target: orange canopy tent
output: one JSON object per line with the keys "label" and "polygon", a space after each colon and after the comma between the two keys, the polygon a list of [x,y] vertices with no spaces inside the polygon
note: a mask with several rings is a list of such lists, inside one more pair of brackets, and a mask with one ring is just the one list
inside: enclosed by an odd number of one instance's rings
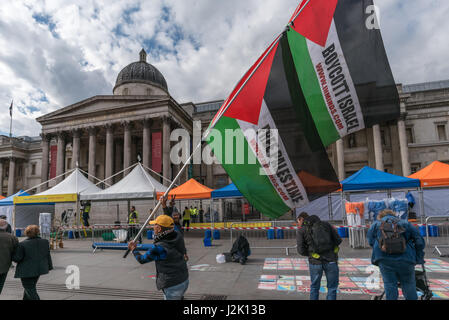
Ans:
{"label": "orange canopy tent", "polygon": [[419,179],[422,187],[430,187],[445,186],[449,186],[449,165],[438,161],[434,161],[434,162],[417,172],[407,177],[410,178]]}
{"label": "orange canopy tent", "polygon": [[[188,181],[180,186],[171,190],[169,193],[169,197],[176,195],[176,200],[187,199],[211,199],[211,193],[213,190],[201,184],[192,178]],[[164,192],[157,192],[157,199],[163,196]]]}
{"label": "orange canopy tent", "polygon": [[0,200],[5,198],[5,197],[0,195]]}
{"label": "orange canopy tent", "polygon": [[330,193],[336,191],[341,187],[340,183],[326,180],[315,176],[303,170],[301,170],[298,175],[305,188],[307,193],[311,193],[315,194],[320,193]]}

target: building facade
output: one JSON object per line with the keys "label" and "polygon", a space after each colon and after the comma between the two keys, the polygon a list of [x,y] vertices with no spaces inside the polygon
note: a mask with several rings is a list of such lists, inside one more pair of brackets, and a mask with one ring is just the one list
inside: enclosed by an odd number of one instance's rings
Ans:
{"label": "building facade", "polygon": [[[200,103],[179,103],[170,95],[166,81],[161,73],[146,61],[146,54],[143,49],[139,55],[139,60],[125,67],[118,75],[112,95],[95,96],[60,109],[36,119],[42,126],[41,137],[25,137],[11,138],[0,135],[0,194],[7,196],[21,189],[30,189],[31,193],[45,190],[63,179],[63,173],[77,166],[89,173],[89,178],[95,182],[114,176],[106,182],[106,186],[118,181],[127,173],[126,169],[141,159],[144,166],[153,169],[154,177],[167,184],[159,175],[172,179],[179,171],[182,165],[173,165],[170,160],[170,149],[175,142],[170,142],[170,134],[173,129],[182,128],[192,134],[194,123],[200,124],[204,131],[223,102],[222,100]],[[419,84],[397,86],[401,102],[401,117],[397,121],[380,124],[345,137],[327,148],[330,159],[341,181],[365,166],[399,175],[408,175],[415,172],[436,160],[449,163],[449,80]],[[193,164],[181,174],[181,183],[192,177],[211,188],[220,188],[231,182],[221,165]]]}

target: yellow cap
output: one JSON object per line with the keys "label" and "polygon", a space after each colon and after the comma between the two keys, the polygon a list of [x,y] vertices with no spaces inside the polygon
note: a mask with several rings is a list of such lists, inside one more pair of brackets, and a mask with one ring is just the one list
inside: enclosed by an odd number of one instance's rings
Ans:
{"label": "yellow cap", "polygon": [[157,217],[157,218],[149,223],[150,225],[154,225],[156,224],[167,228],[174,227],[174,222],[172,218],[169,216],[164,214]]}

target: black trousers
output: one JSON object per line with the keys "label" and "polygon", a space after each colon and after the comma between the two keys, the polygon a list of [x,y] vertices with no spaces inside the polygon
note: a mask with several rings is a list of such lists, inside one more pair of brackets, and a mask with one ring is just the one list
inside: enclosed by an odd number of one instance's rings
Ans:
{"label": "black trousers", "polygon": [[[187,225],[188,228],[190,227],[190,220],[183,220],[183,227],[185,227]],[[186,229],[184,230],[188,232],[189,230],[189,229]]]}
{"label": "black trousers", "polygon": [[36,286],[39,279],[39,277],[34,277],[30,278],[21,278],[22,285],[24,289],[23,301],[24,300],[40,300],[40,298],[37,292]]}
{"label": "black trousers", "polygon": [[4,284],[5,283],[8,272],[1,274],[0,275],[0,293],[1,295],[2,291]]}

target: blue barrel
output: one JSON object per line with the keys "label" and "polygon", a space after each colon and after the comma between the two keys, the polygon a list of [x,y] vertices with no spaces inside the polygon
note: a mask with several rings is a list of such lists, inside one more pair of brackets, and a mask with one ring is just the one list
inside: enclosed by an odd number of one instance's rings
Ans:
{"label": "blue barrel", "polygon": [[434,237],[439,237],[439,227],[438,226],[434,226]]}
{"label": "blue barrel", "polygon": [[268,240],[275,239],[275,234],[274,229],[270,229],[268,230],[267,231],[267,238]]}
{"label": "blue barrel", "polygon": [[339,227],[337,230],[338,233],[341,238],[347,238],[348,236],[348,228],[344,227]]}
{"label": "blue barrel", "polygon": [[420,226],[419,225],[419,230],[420,234],[422,237],[426,237],[427,233],[426,230],[426,226],[424,225]]}
{"label": "blue barrel", "polygon": [[16,237],[21,237],[22,231],[21,229],[16,229]]}
{"label": "blue barrel", "polygon": [[207,237],[203,239],[204,245],[205,247],[209,247],[212,246],[212,239],[209,237]]}
{"label": "blue barrel", "polygon": [[219,240],[220,238],[220,231],[218,230],[214,230],[213,235],[213,239]]}
{"label": "blue barrel", "polygon": [[74,239],[74,234],[72,230],[69,230],[68,233],[68,239]]}
{"label": "blue barrel", "polygon": [[211,238],[212,236],[212,234],[211,229],[210,231],[209,229],[205,231],[205,238]]}
{"label": "blue barrel", "polygon": [[276,238],[279,239],[284,239],[284,230],[280,229],[278,229],[276,233]]}
{"label": "blue barrel", "polygon": [[429,228],[429,236],[432,237],[438,237],[438,227],[434,225],[430,225]]}
{"label": "blue barrel", "polygon": [[148,230],[147,233],[147,239],[151,240],[152,238],[153,240],[153,230]]}

